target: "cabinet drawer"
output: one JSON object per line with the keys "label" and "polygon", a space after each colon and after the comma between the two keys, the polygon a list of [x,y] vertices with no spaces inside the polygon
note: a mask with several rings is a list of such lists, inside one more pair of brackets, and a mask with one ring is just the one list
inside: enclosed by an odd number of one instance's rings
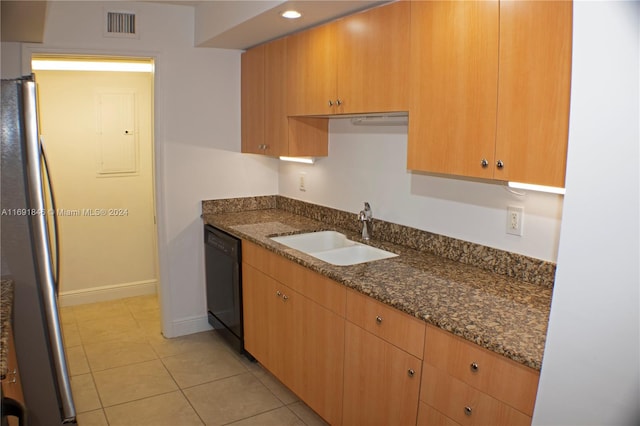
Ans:
{"label": "cabinet drawer", "polygon": [[347,296],[346,319],[415,356],[422,360],[424,347],[425,323],[398,310],[374,300],[355,291],[349,289]]}
{"label": "cabinet drawer", "polygon": [[459,423],[456,422],[422,401],[420,401],[418,413],[417,426],[459,426]]}
{"label": "cabinet drawer", "polygon": [[536,396],[539,377],[538,372],[462,339],[447,332],[428,325],[426,332],[425,361],[454,377],[506,403],[528,415],[532,416]]}
{"label": "cabinet drawer", "polygon": [[344,318],[345,310],[346,288],[334,281],[311,270],[270,251],[243,239],[242,246],[242,253],[243,261],[249,264],[279,282],[288,286],[317,303],[329,309]]}
{"label": "cabinet drawer", "polygon": [[476,425],[503,425],[508,426],[531,425],[531,417],[488,395],[470,386],[440,370],[432,366],[425,361],[423,367],[421,389],[421,400],[461,425],[467,426]]}

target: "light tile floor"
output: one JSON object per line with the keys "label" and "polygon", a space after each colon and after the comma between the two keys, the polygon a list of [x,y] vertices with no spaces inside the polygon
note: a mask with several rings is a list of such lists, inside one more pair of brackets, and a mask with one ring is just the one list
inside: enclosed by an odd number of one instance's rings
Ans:
{"label": "light tile floor", "polygon": [[164,338],[160,331],[160,315],[156,295],[61,308],[61,317],[64,338],[79,426],[107,425],[156,426],[227,425],[259,426],[280,425],[327,425],[324,421],[260,365],[249,361],[231,349],[214,330],[171,339]]}

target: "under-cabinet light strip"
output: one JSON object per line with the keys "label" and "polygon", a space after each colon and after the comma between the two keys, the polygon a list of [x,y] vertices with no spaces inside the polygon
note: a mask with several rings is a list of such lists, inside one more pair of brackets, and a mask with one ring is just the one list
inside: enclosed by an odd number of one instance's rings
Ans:
{"label": "under-cabinet light strip", "polygon": [[537,191],[557,194],[564,195],[565,193],[565,188],[556,187],[540,185],[536,185],[517,182],[508,182],[508,187],[512,188]]}
{"label": "under-cabinet light strip", "polygon": [[311,157],[292,157],[280,156],[279,159],[283,161],[295,162],[309,164],[314,164],[315,160],[315,158]]}

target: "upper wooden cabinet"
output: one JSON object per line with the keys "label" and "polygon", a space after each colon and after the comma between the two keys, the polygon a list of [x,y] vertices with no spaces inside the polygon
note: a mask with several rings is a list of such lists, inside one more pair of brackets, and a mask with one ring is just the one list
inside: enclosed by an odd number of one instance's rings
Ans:
{"label": "upper wooden cabinet", "polygon": [[554,186],[564,186],[569,110],[572,19],[572,2],[543,2],[523,0],[461,2],[455,1],[413,2],[411,14],[411,91],[408,160],[408,169],[439,173],[524,182]]}
{"label": "upper wooden cabinet", "polygon": [[[418,1],[412,3],[411,18],[411,97],[409,123],[408,169],[438,173],[490,178],[493,174],[493,158],[495,147],[498,71],[499,6],[498,1]],[[483,158],[488,163],[486,168],[481,165]]]}
{"label": "upper wooden cabinet", "polygon": [[241,148],[243,153],[264,153],[264,133],[265,117],[264,113],[265,85],[264,60],[265,50],[265,46],[259,46],[243,53],[241,57]]}
{"label": "upper wooden cabinet", "polygon": [[570,94],[572,40],[572,1],[500,1],[500,36],[498,106],[498,124],[496,144],[496,161],[503,161],[503,168],[496,168],[495,179],[564,187],[568,134]]}
{"label": "upper wooden cabinet", "polygon": [[289,84],[288,109],[289,115],[319,115],[403,111],[408,111],[408,72],[410,37],[409,28],[411,3],[403,1],[371,9],[288,37],[288,62]]}
{"label": "upper wooden cabinet", "polygon": [[275,156],[328,156],[328,123],[326,119],[303,117],[292,119],[287,118],[287,39],[283,38],[248,50],[241,56],[241,130],[242,152]]}

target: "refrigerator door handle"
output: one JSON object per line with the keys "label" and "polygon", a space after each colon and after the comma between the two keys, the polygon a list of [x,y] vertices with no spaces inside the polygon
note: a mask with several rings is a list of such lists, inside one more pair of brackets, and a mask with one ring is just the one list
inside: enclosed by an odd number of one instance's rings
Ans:
{"label": "refrigerator door handle", "polygon": [[54,281],[56,296],[59,294],[60,272],[60,257],[59,230],[57,209],[50,171],[44,146],[44,141],[41,135],[40,137],[40,150],[44,172],[43,174],[46,179],[49,198],[51,202],[51,207],[50,212],[53,219],[53,246],[55,250],[53,254],[55,258],[53,264],[55,265],[54,274]]}
{"label": "refrigerator door handle", "polygon": [[[68,371],[58,311],[56,291],[52,268],[49,241],[47,217],[43,214],[35,214],[30,216],[33,235],[34,256],[41,285],[40,289],[45,316],[46,326],[61,406],[61,419],[63,423],[75,422],[76,414]],[[29,208],[33,211],[46,213],[43,187],[42,162],[37,119],[37,98],[35,82],[29,81],[24,83],[22,92],[25,115],[25,149],[27,174],[28,202]]]}

